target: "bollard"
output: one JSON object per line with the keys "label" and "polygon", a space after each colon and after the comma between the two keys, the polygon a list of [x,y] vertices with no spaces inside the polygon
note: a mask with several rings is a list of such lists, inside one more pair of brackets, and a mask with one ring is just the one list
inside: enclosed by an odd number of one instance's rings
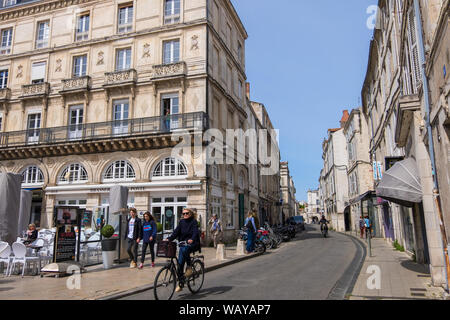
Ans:
{"label": "bollard", "polygon": [[241,255],[239,256],[245,255],[245,249],[244,240],[238,240],[237,245],[236,251],[236,255]]}
{"label": "bollard", "polygon": [[217,247],[216,255],[216,259],[220,261],[226,260],[226,254],[225,245],[223,244],[218,244]]}

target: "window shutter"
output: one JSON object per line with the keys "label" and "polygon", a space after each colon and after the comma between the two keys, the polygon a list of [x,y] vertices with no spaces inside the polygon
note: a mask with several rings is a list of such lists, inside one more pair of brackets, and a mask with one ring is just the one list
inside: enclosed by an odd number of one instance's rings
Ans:
{"label": "window shutter", "polygon": [[408,33],[410,48],[409,46],[410,54],[411,66],[412,70],[411,71],[413,76],[414,82],[413,89],[414,87],[414,93],[417,93],[417,89],[418,89],[421,83],[421,77],[419,57],[418,51],[417,34],[417,29],[414,11],[413,11],[411,7],[408,17],[408,26],[409,28]]}
{"label": "window shutter", "polygon": [[46,62],[41,62],[37,63],[34,63],[32,66],[32,71],[31,78],[32,82],[34,80],[45,79],[46,71]]}

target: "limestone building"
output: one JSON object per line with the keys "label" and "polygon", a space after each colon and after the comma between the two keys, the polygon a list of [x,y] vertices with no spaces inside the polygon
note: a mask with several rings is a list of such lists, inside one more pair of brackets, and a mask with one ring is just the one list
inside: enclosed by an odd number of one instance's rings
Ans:
{"label": "limestone building", "polygon": [[245,54],[246,30],[229,0],[159,0],[155,1],[125,0],[66,0],[3,1],[0,10],[2,45],[0,52],[0,73],[2,80],[0,95],[0,171],[23,174],[23,188],[33,190],[33,219],[43,227],[51,226],[54,207],[58,205],[79,206],[93,211],[94,215],[107,215],[109,188],[117,183],[129,187],[129,204],[142,212],[150,210],[167,232],[175,227],[185,206],[197,208],[204,231],[209,214],[219,211],[226,230],[226,237],[233,237],[245,211],[250,208],[248,167],[244,165],[208,165],[206,151],[172,154],[173,148],[180,141],[172,140],[173,135],[183,132],[193,139],[210,128],[225,129],[247,128]]}

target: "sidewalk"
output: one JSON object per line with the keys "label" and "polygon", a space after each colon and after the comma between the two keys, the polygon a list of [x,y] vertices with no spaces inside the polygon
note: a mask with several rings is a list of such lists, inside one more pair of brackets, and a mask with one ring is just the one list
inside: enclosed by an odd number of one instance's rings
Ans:
{"label": "sidewalk", "polygon": [[[385,239],[375,238],[371,240],[372,254],[370,258],[367,246],[367,241],[347,232],[346,234],[360,240],[365,244],[367,251],[366,258],[349,300],[389,300],[428,299],[443,299],[445,291],[441,288],[433,287],[431,283],[431,277],[427,266],[413,262],[409,255],[395,250],[391,243]],[[367,284],[370,276],[373,281],[374,277],[374,271],[367,273],[369,268],[373,266],[378,267],[381,272],[381,284],[380,289],[369,289]],[[368,283],[376,283],[372,281]]]}
{"label": "sidewalk", "polygon": [[[125,294],[151,288],[153,284],[156,274],[167,261],[165,258],[157,258],[155,262],[155,268],[151,268],[149,254],[143,270],[133,269],[129,269],[129,264],[115,265],[113,269],[108,270],[104,270],[102,265],[95,266],[86,268],[87,272],[81,275],[80,289],[69,290],[66,283],[72,279],[69,277],[57,278],[48,276],[41,278],[38,276],[26,276],[23,278],[19,276],[4,277],[4,275],[0,275],[0,300],[99,300],[117,298]],[[239,256],[235,255],[236,247],[230,247],[226,249],[227,261],[220,261],[216,260],[216,250],[213,248],[202,248],[202,254],[205,258],[205,266],[206,272],[248,259],[258,256],[258,254],[254,254],[246,256]]]}

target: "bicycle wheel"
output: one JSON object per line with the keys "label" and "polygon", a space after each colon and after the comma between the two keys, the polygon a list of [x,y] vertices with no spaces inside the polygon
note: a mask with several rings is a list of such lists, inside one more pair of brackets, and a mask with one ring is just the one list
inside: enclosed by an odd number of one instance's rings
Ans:
{"label": "bicycle wheel", "polygon": [[192,268],[193,272],[192,276],[187,280],[187,285],[192,294],[194,294],[198,293],[201,289],[203,285],[204,281],[204,266],[203,262],[199,260],[195,260],[192,264]]}
{"label": "bicycle wheel", "polygon": [[176,275],[174,269],[167,266],[159,271],[155,279],[154,284],[154,292],[155,300],[171,300],[174,294],[176,285]]}

